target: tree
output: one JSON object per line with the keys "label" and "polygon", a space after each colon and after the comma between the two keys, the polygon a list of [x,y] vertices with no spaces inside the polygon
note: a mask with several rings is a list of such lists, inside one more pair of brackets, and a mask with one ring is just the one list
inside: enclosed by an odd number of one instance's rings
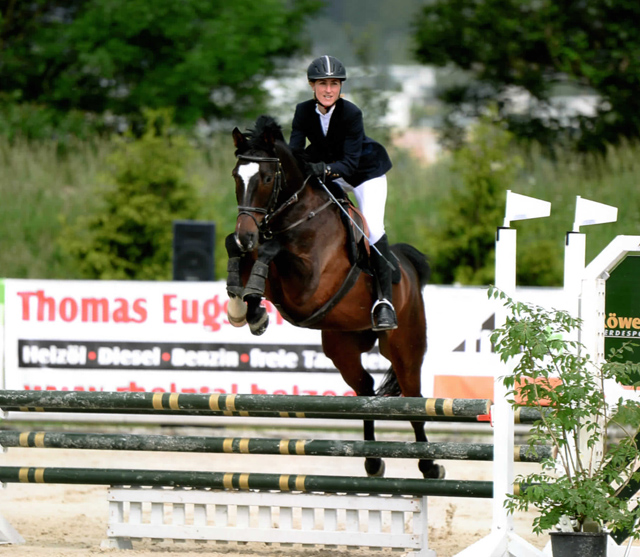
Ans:
{"label": "tree", "polygon": [[38,0],[31,2],[0,0],[0,94],[17,101],[39,103],[64,111],[75,109],[97,113],[109,112],[116,115],[139,115],[142,107],[173,107],[177,123],[192,124],[200,118],[253,115],[261,109],[265,95],[260,82],[273,72],[279,59],[293,56],[303,48],[303,21],[321,6],[319,0],[153,0]]}
{"label": "tree", "polygon": [[[442,67],[452,65],[469,73],[472,82],[452,87],[441,96],[453,109],[449,122],[462,115],[477,115],[488,101],[499,102],[501,114],[509,123],[510,129],[518,135],[548,142],[562,138],[569,139],[581,149],[603,148],[606,143],[616,143],[622,138],[640,138],[640,97],[637,93],[640,82],[640,37],[636,31],[636,23],[640,17],[640,4],[632,0],[577,0],[566,2],[550,0],[437,0],[422,8],[414,26],[415,52],[421,62]],[[568,120],[555,116],[549,99],[560,86],[569,86],[597,94],[598,102],[594,115],[578,115]],[[532,100],[528,111],[517,115],[509,101],[514,91],[527,92]]]}

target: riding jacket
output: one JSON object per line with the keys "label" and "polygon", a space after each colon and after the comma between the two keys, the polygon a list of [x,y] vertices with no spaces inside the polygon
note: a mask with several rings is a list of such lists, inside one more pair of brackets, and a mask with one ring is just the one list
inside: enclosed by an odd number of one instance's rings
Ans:
{"label": "riding jacket", "polygon": [[[305,152],[310,162],[323,162],[330,166],[329,178],[341,178],[354,188],[367,181],[385,174],[391,169],[392,163],[386,150],[382,145],[365,135],[361,110],[354,104],[340,97],[334,106],[326,136],[323,131],[319,115],[316,111],[316,100],[312,99],[298,104],[293,118],[290,147],[295,153]],[[310,144],[305,148],[306,139]]]}

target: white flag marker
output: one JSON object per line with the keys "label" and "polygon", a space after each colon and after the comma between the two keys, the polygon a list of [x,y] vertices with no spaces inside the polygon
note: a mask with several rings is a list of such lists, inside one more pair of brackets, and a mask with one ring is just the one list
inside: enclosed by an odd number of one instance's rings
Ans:
{"label": "white flag marker", "polygon": [[507,190],[506,205],[504,227],[508,228],[511,221],[545,217],[550,216],[551,207],[551,203],[546,201],[514,193],[510,190]]}
{"label": "white flag marker", "polygon": [[580,196],[577,196],[574,225],[573,226],[573,232],[579,232],[579,226],[616,222],[617,218],[618,208],[609,205],[581,198]]}

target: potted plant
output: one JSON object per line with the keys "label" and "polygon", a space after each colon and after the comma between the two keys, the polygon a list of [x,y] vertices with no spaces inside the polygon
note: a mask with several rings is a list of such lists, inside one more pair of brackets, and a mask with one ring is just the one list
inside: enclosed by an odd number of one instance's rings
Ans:
{"label": "potted plant", "polygon": [[[605,395],[605,386],[613,382],[638,387],[637,375],[640,365],[623,360],[633,348],[630,343],[612,351],[605,362],[596,364],[580,343],[571,338],[582,322],[561,310],[548,310],[535,305],[516,301],[497,288],[491,286],[488,296],[502,300],[507,316],[504,325],[493,332],[492,342],[503,363],[513,358],[513,372],[503,378],[511,405],[539,407],[541,417],[533,424],[529,441],[532,451],[535,444],[551,445],[555,456],[543,461],[540,471],[516,478],[520,487],[505,503],[510,512],[536,507],[539,512],[533,522],[533,532],[550,531],[554,557],[606,555],[607,532],[620,532],[639,539],[640,507],[629,502],[629,498],[640,486],[640,404],[631,398],[609,400]],[[600,553],[587,549],[574,550],[578,538],[594,549],[599,546]],[[569,547],[556,550],[569,537]]]}

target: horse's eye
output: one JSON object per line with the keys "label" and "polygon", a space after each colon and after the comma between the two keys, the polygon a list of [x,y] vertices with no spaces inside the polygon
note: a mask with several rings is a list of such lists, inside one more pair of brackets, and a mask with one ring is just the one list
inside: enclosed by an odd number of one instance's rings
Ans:
{"label": "horse's eye", "polygon": [[272,176],[267,176],[265,179],[265,183],[268,184],[272,182]]}

